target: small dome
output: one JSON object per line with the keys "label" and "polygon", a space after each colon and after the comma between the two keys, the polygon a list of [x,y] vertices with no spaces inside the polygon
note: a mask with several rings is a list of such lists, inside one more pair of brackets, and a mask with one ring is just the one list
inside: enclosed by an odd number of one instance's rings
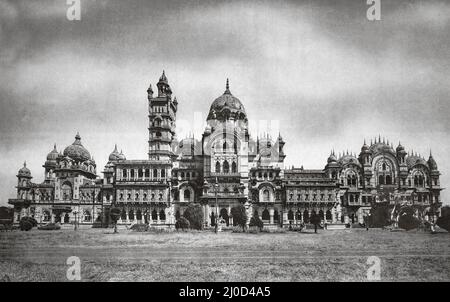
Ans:
{"label": "small dome", "polygon": [[329,164],[335,162],[337,162],[337,159],[334,153],[335,152],[331,152],[330,156],[329,156],[327,161]]}
{"label": "small dome", "polygon": [[126,158],[122,151],[122,149],[119,154],[119,160],[126,160]]}
{"label": "small dome", "polygon": [[22,168],[18,171],[18,176],[27,177],[31,177],[31,172],[26,166],[26,162],[24,162],[24,164]]}
{"label": "small dome", "polygon": [[437,164],[433,157],[432,156],[430,151],[430,157],[429,155],[428,163],[430,170],[437,171],[438,169]]}
{"label": "small dome", "polygon": [[115,145],[115,147],[111,154],[109,156],[109,161],[115,161],[120,160],[120,154],[117,149],[117,145]]}
{"label": "small dome", "polygon": [[226,89],[223,95],[214,100],[210,108],[207,120],[212,120],[216,119],[221,120],[226,120],[233,116],[235,120],[236,119],[246,120],[247,119],[244,107],[239,99],[232,95],[229,89],[229,84],[227,79]]}
{"label": "small dome", "polygon": [[406,161],[408,168],[411,168],[417,165],[424,165],[422,166],[428,167],[428,163],[424,159],[417,155],[410,155],[406,157]]}
{"label": "small dome", "polygon": [[58,159],[59,155],[59,154],[56,148],[56,144],[55,143],[53,150],[49,153],[48,153],[47,157],[47,161],[56,161]]}
{"label": "small dome", "polygon": [[72,159],[77,161],[82,162],[89,160],[91,157],[89,152],[85,149],[81,143],[81,138],[79,134],[78,133],[76,134],[74,143],[65,148],[63,154],[68,157],[72,158]]}
{"label": "small dome", "polygon": [[344,166],[345,165],[349,164],[353,164],[359,166],[361,165],[358,159],[352,154],[348,154],[347,152],[347,154],[342,156],[339,160],[339,163]]}
{"label": "small dome", "polygon": [[362,147],[361,148],[361,152],[365,152],[364,153],[368,151],[369,151],[369,147],[370,148],[366,143],[366,140],[364,140],[364,143]]}
{"label": "small dome", "polygon": [[396,149],[396,152],[399,153],[406,153],[405,148],[401,145],[400,141],[399,144]]}

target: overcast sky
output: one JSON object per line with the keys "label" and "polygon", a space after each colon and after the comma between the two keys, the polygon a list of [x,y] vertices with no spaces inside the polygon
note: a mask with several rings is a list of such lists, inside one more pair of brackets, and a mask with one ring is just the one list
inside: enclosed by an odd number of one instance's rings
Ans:
{"label": "overcast sky", "polygon": [[[450,3],[445,1],[382,1],[381,21],[369,22],[366,17],[366,0],[338,1],[138,1],[81,0],[81,21],[67,21],[65,0],[13,1],[0,0],[0,204],[6,204],[8,198],[15,197],[16,174],[25,159],[36,182],[43,181],[45,157],[56,142],[58,152],[74,141],[75,133],[79,131],[84,145],[95,158],[99,175],[116,143],[129,159],[146,159],[148,146],[146,89],[151,82],[154,86],[164,69],[179,103],[177,135],[182,139],[189,131],[196,115],[205,119],[211,102],[224,92],[226,78],[230,78],[231,92],[242,101],[252,125],[257,125],[266,120],[279,121],[280,131],[286,142],[286,164],[323,169],[331,149],[359,152],[363,142],[381,134],[397,145],[400,140],[407,151],[414,150],[427,158],[431,148],[441,173],[441,186],[447,188],[450,181],[450,129],[448,101],[450,94]],[[447,202],[450,193],[443,191],[443,201]],[[200,129],[194,133],[200,139]]]}

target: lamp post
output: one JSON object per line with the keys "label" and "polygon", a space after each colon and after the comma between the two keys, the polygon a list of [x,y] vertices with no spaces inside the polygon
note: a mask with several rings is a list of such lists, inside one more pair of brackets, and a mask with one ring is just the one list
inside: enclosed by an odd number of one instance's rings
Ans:
{"label": "lamp post", "polygon": [[216,209],[215,222],[215,232],[217,235],[218,231],[218,223],[219,221],[218,216],[219,218],[218,209],[218,187],[219,187],[217,178],[217,176],[214,184],[215,200]]}

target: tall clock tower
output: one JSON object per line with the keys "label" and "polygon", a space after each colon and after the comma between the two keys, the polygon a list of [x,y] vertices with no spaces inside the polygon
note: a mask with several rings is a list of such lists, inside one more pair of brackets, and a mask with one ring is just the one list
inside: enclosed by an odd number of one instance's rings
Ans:
{"label": "tall clock tower", "polygon": [[147,91],[148,92],[149,114],[149,149],[148,154],[150,160],[170,160],[174,154],[171,145],[175,135],[175,128],[177,107],[178,103],[175,97],[172,101],[172,92],[164,71],[163,72],[157,84],[157,96],[153,96],[153,90],[151,84]]}

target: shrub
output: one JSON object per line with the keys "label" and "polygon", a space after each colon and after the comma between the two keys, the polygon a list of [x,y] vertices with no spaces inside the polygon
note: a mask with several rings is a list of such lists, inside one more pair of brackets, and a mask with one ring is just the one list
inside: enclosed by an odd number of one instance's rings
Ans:
{"label": "shrub", "polygon": [[109,215],[114,225],[114,233],[117,233],[117,222],[120,218],[121,212],[122,212],[120,208],[119,208],[113,207],[115,208],[111,208],[110,212],[109,210]]}
{"label": "shrub", "polygon": [[185,229],[189,229],[190,225],[190,223],[185,217],[181,217],[176,221],[175,226],[176,230],[182,229],[184,231]]}
{"label": "shrub", "polygon": [[437,219],[436,224],[437,225],[442,228],[450,232],[450,215],[444,215],[446,216],[442,216]]}
{"label": "shrub", "polygon": [[238,206],[231,208],[231,214],[233,218],[233,223],[238,226],[242,227],[242,230],[245,230],[246,225],[247,221],[247,215],[245,207],[242,205],[238,205]]}
{"label": "shrub", "polygon": [[101,221],[97,220],[93,223],[92,228],[107,228],[108,226],[108,224],[106,223],[103,224]]}
{"label": "shrub", "polygon": [[253,216],[250,220],[249,227],[256,227],[260,229],[258,230],[262,230],[263,229],[264,225],[263,221],[258,217],[260,216]]}
{"label": "shrub", "polygon": [[399,228],[401,228],[407,230],[407,231],[410,230],[418,228],[420,224],[420,220],[417,218],[413,216],[408,214],[404,214],[399,217],[398,224]]}
{"label": "shrub", "polygon": [[203,228],[203,211],[201,206],[197,204],[190,204],[184,212],[183,216],[188,220],[190,224],[190,228],[200,230]]}
{"label": "shrub", "polygon": [[20,230],[24,231],[28,231],[32,229],[33,227],[37,226],[37,222],[34,218],[30,217],[22,217],[19,223],[19,226]]}
{"label": "shrub", "polygon": [[381,228],[387,226],[391,224],[390,217],[390,212],[388,207],[388,203],[374,203],[370,211],[369,226],[372,228]]}
{"label": "shrub", "polygon": [[149,226],[146,224],[138,223],[133,225],[132,225],[130,229],[134,231],[141,232],[145,232],[149,230]]}
{"label": "shrub", "polygon": [[61,228],[60,224],[58,223],[48,223],[48,224],[38,227],[39,230],[60,230]]}

